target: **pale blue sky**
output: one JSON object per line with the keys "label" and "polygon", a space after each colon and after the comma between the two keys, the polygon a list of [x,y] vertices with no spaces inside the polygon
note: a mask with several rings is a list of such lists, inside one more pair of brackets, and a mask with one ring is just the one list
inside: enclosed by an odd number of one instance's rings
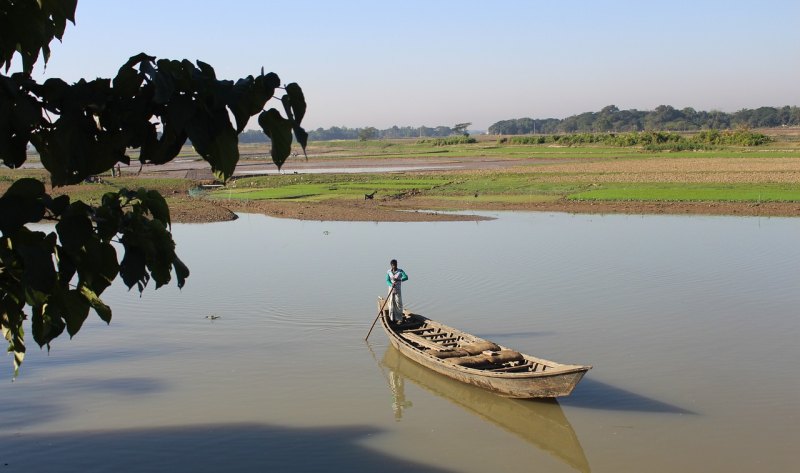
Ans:
{"label": "pale blue sky", "polygon": [[622,109],[650,110],[661,104],[729,112],[761,106],[800,105],[800,1],[594,1],[359,1],[143,0],[79,0],[76,26],[69,25],[62,44],[53,44],[53,55],[45,71],[39,66],[33,74],[38,80],[55,75],[71,82],[81,78],[112,77],[127,58],[142,51],[162,58],[201,60],[214,66],[219,78],[234,79],[266,70],[276,72],[284,83],[299,82],[309,103],[305,128],[329,127],[450,126],[459,122],[473,122],[473,129],[484,129],[498,120],[523,117],[560,118],[613,104]]}

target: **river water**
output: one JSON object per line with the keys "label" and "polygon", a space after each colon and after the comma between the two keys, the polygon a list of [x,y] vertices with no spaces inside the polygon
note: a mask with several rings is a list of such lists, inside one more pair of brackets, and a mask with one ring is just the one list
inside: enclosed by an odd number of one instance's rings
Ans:
{"label": "river water", "polygon": [[[147,289],[142,297],[115,283],[103,297],[115,310],[110,327],[92,315],[75,339],[57,339],[49,353],[32,345],[17,381],[11,382],[10,358],[6,357],[8,380],[0,383],[0,472],[202,471],[561,472],[783,472],[796,470],[800,440],[800,382],[795,369],[800,356],[800,219],[711,217],[570,215],[557,213],[486,213],[498,219],[478,222],[374,223],[309,222],[245,215],[235,222],[173,226],[179,253],[193,271],[185,288]],[[570,397],[551,402],[507,400],[438,376],[406,360],[391,348],[379,327],[363,341],[377,311],[376,298],[386,292],[384,276],[390,258],[397,258],[410,277],[403,294],[408,309],[518,350],[560,362],[594,365]]]}

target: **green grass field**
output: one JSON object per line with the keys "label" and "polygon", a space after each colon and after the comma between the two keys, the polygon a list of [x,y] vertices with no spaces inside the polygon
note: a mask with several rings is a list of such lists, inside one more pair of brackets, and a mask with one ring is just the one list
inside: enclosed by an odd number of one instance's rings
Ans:
{"label": "green grass field", "polygon": [[254,200],[271,199],[315,201],[340,198],[349,199],[363,199],[365,194],[376,192],[379,196],[404,194],[410,192],[429,192],[438,187],[446,185],[452,180],[444,177],[407,177],[389,178],[385,176],[347,174],[349,175],[326,175],[278,176],[245,178],[237,179],[235,184],[211,193],[213,198]]}
{"label": "green grass field", "polygon": [[569,194],[567,198],[574,200],[613,201],[624,201],[707,202],[800,202],[800,186],[795,185],[739,184],[666,184],[658,183],[614,184],[602,184],[591,190]]}
{"label": "green grass field", "polygon": [[462,175],[454,176],[437,176],[389,179],[381,176],[336,177],[332,176],[294,177],[270,177],[271,182],[267,185],[250,182],[250,178],[239,179],[235,187],[231,186],[212,192],[212,197],[219,199],[247,199],[251,200],[272,199],[303,201],[316,201],[332,199],[363,199],[364,194],[376,192],[376,198],[404,195],[410,195],[452,202],[467,200],[483,202],[538,202],[555,200],[561,198],[590,201],[634,201],[695,202],[699,201],[730,202],[800,202],[800,186],[793,184],[751,184],[745,183],[723,184],[673,183],[610,183],[594,184],[582,182],[539,182],[524,174]]}

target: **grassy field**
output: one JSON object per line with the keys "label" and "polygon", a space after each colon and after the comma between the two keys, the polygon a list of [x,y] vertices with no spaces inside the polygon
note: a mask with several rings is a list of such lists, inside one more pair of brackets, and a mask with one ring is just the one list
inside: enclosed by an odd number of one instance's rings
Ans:
{"label": "grassy field", "polygon": [[749,202],[753,203],[770,202],[800,202],[800,187],[796,185],[772,184],[755,185],[751,184],[686,184],[638,183],[634,185],[622,183],[600,185],[590,190],[569,194],[568,199],[581,200],[608,201],[650,201],[679,202]]}
{"label": "grassy field", "polygon": [[800,202],[800,136],[792,133],[773,134],[773,143],[755,147],[719,147],[713,150],[672,152],[668,151],[648,152],[635,147],[589,146],[575,147],[499,144],[498,140],[484,138],[473,144],[434,146],[414,140],[380,141],[339,141],[312,143],[308,153],[313,156],[375,159],[395,157],[423,159],[428,156],[495,158],[514,161],[509,169],[498,171],[477,170],[442,173],[419,173],[368,175],[288,175],[237,179],[233,186],[213,193],[212,197],[226,199],[264,199],[308,202],[341,199],[363,199],[367,193],[386,199],[411,197],[438,200],[457,206],[459,201],[490,203],[543,202],[556,200],[622,202]]}
{"label": "grassy field", "polygon": [[364,195],[377,191],[384,195],[398,195],[415,190],[431,191],[439,186],[447,185],[450,181],[445,177],[428,176],[391,178],[383,176],[363,175],[293,175],[289,176],[279,176],[244,178],[238,179],[232,186],[212,192],[213,196],[229,199],[261,200],[266,199],[285,199],[311,201],[331,199],[364,199]]}
{"label": "grassy field", "polygon": [[800,185],[793,183],[738,183],[618,182],[596,184],[579,181],[547,182],[547,176],[540,180],[523,173],[477,173],[454,176],[434,175],[388,179],[384,176],[321,176],[273,176],[266,182],[257,178],[242,178],[234,186],[214,191],[210,196],[220,199],[315,201],[337,199],[363,200],[366,193],[381,198],[423,197],[453,203],[463,200],[486,202],[499,202],[551,201],[560,199],[592,201],[737,202],[800,202]]}

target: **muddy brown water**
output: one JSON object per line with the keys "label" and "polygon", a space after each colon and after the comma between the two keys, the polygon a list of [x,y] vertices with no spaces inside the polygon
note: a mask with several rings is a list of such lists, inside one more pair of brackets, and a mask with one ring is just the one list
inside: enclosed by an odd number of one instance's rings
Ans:
{"label": "muddy brown water", "polygon": [[[800,220],[787,218],[616,216],[494,212],[495,220],[478,222],[346,223],[287,220],[248,214],[233,222],[175,225],[179,254],[193,271],[186,288],[147,289],[142,297],[115,284],[104,298],[115,310],[110,327],[93,316],[74,340],[58,339],[49,353],[31,347],[20,377],[12,383],[8,357],[7,381],[0,383],[0,467],[11,472],[171,471],[261,471],[598,472],[793,472],[800,435],[800,384],[794,368],[800,356],[800,244]],[[407,308],[516,349],[553,360],[594,366],[571,396],[552,403],[509,400],[436,376],[397,355],[378,328],[365,343],[390,257],[397,258],[410,277],[403,294]]]}

